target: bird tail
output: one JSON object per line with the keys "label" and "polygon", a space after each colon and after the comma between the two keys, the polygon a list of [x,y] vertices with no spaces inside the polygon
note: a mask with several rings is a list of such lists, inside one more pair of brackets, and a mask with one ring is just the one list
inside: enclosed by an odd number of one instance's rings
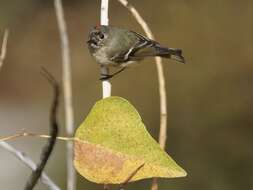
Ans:
{"label": "bird tail", "polygon": [[182,63],[185,63],[185,60],[183,56],[182,55],[182,51],[181,49],[173,48],[158,47],[157,52],[158,52],[158,56],[160,56],[164,58],[169,58],[173,60],[175,60]]}

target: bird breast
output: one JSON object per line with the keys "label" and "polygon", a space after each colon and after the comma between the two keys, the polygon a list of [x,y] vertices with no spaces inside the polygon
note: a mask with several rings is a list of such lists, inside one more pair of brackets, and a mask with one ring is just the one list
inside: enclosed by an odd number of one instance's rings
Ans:
{"label": "bird breast", "polygon": [[108,56],[105,49],[103,48],[105,47],[101,47],[101,48],[94,52],[93,51],[93,55],[95,59],[97,62],[98,63],[102,65],[109,65],[113,64],[113,63],[109,57]]}

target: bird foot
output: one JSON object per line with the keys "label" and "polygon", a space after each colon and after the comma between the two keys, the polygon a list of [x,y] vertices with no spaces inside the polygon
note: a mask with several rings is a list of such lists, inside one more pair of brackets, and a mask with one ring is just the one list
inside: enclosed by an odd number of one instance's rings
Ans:
{"label": "bird foot", "polygon": [[115,75],[105,74],[101,74],[101,78],[99,80],[103,81],[106,80],[110,79]]}

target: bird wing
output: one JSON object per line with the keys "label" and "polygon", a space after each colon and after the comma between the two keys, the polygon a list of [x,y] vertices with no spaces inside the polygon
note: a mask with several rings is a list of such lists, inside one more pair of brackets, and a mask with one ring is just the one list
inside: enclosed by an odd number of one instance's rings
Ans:
{"label": "bird wing", "polygon": [[142,35],[132,31],[137,37],[139,42],[136,45],[131,53],[130,52],[129,59],[141,59],[148,56],[155,56],[157,52],[156,47],[159,46],[158,42],[152,40]]}
{"label": "bird wing", "polygon": [[111,59],[112,61],[120,63],[130,61],[138,61],[142,59],[147,56],[154,56],[156,55],[156,51],[155,47],[159,44],[158,43],[143,36],[142,35],[135,32],[131,31],[131,35],[132,33],[136,38],[137,39],[135,44],[126,50],[114,55]]}

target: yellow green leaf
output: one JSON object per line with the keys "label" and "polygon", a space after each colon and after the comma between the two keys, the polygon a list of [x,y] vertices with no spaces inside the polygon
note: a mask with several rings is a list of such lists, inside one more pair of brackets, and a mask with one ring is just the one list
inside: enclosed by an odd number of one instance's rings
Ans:
{"label": "yellow green leaf", "polygon": [[74,151],[75,155],[74,164],[76,169],[82,176],[95,183],[112,184],[121,184],[139,167],[144,164],[131,179],[130,181],[134,181],[147,178],[156,177],[172,178],[175,177],[182,177],[186,176],[186,172],[164,151],[160,147],[158,143],[153,139],[146,129],[136,109],[126,100],[120,97],[111,97],[101,100],[96,103],[85,120],[77,130],[75,136],[75,146]]}

